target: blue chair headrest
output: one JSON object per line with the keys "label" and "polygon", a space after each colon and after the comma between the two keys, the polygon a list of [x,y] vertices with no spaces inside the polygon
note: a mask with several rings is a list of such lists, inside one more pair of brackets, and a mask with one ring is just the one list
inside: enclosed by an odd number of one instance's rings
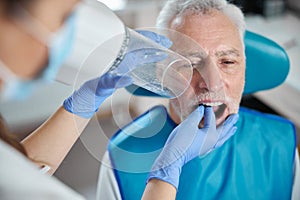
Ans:
{"label": "blue chair headrest", "polygon": [[[283,48],[273,41],[255,33],[248,31],[246,31],[244,39],[245,44],[246,62],[246,67],[245,86],[243,94],[253,93],[258,91],[270,89],[275,87],[283,83],[286,78],[288,74],[290,65],[288,56]],[[126,88],[129,92],[135,95],[142,96],[155,96],[160,97],[160,96],[145,89],[139,87],[135,85],[131,85]]]}

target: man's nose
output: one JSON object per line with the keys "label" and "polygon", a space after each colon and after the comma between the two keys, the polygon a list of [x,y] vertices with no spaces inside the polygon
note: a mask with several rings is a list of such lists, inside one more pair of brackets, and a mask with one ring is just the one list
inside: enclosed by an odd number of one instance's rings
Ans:
{"label": "man's nose", "polygon": [[199,81],[199,86],[200,88],[204,88],[211,92],[217,92],[223,89],[223,82],[217,65],[216,65],[208,56],[207,59],[203,64],[202,66],[196,66],[195,69],[194,73],[198,73],[197,72],[200,74]]}

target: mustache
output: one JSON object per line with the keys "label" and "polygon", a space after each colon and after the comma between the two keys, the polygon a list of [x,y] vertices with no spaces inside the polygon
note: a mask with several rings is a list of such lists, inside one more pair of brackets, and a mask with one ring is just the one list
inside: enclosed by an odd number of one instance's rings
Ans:
{"label": "mustache", "polygon": [[204,92],[206,93],[201,93],[197,95],[198,102],[199,101],[209,100],[214,101],[220,101],[224,102],[226,99],[225,95],[224,93],[216,92],[218,93],[212,92]]}
{"label": "mustache", "polygon": [[224,92],[211,92],[207,91],[209,92],[193,93],[195,94],[190,96],[190,101],[194,103],[192,104],[197,104],[202,102],[203,101],[216,101],[221,102],[223,103],[228,101],[228,99],[225,94]]}

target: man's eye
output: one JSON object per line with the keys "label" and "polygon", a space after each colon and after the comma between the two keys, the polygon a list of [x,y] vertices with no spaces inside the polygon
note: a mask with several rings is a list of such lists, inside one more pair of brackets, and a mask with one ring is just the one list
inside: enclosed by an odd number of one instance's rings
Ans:
{"label": "man's eye", "polygon": [[223,63],[221,64],[230,65],[235,64],[237,62],[230,60],[226,60],[221,62]]}
{"label": "man's eye", "polygon": [[222,70],[223,71],[226,73],[233,73],[238,69],[238,65],[236,61],[234,60],[229,60],[225,59],[227,60],[222,60],[220,63],[220,67]]}

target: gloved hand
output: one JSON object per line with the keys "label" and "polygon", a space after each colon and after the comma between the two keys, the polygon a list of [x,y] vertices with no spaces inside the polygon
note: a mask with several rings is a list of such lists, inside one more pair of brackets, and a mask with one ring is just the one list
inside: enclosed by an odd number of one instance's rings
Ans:
{"label": "gloved hand", "polygon": [[[167,58],[167,54],[162,50],[153,46],[145,44],[135,40],[135,43],[129,45],[131,49],[132,48],[130,52],[127,52],[122,61],[120,65],[113,69],[113,73],[120,74],[125,74],[130,71],[134,69],[135,69],[136,64],[140,64],[141,65],[149,63],[154,63],[163,60]],[[141,30],[137,30],[135,31],[147,38],[148,38],[154,42],[159,44],[164,47],[169,48],[172,46],[172,42],[167,38],[150,31]]]}
{"label": "gloved hand", "polygon": [[[238,119],[238,114],[233,114],[229,116],[223,124],[216,128],[215,116],[212,108],[210,107],[199,106],[196,110],[189,115],[187,119],[186,119],[173,130],[168,139],[162,151],[156,160],[148,177],[147,182],[151,179],[154,178],[170,183],[177,189],[178,187],[181,170],[184,164],[197,157],[198,156],[202,156],[219,147],[233,135],[237,129],[234,125]],[[198,128],[198,124],[202,119],[204,115],[204,124],[203,128]]]}
{"label": "gloved hand", "polygon": [[[86,82],[68,98],[64,101],[63,105],[66,110],[81,117],[86,118],[91,118],[98,109],[105,99],[109,97],[116,90],[114,89],[125,87],[132,83],[131,77],[125,75],[127,71],[134,66],[138,64],[142,64],[148,62],[154,62],[155,59],[162,59],[154,56],[150,59],[146,60],[140,55],[143,51],[139,51],[139,53],[135,52],[130,52],[124,57],[123,61],[119,64],[118,68],[122,70],[122,75],[117,75],[113,73],[108,72],[101,76]],[[165,37],[149,31],[137,31],[141,34],[159,44],[164,46],[168,48],[173,44],[169,39]]]}

